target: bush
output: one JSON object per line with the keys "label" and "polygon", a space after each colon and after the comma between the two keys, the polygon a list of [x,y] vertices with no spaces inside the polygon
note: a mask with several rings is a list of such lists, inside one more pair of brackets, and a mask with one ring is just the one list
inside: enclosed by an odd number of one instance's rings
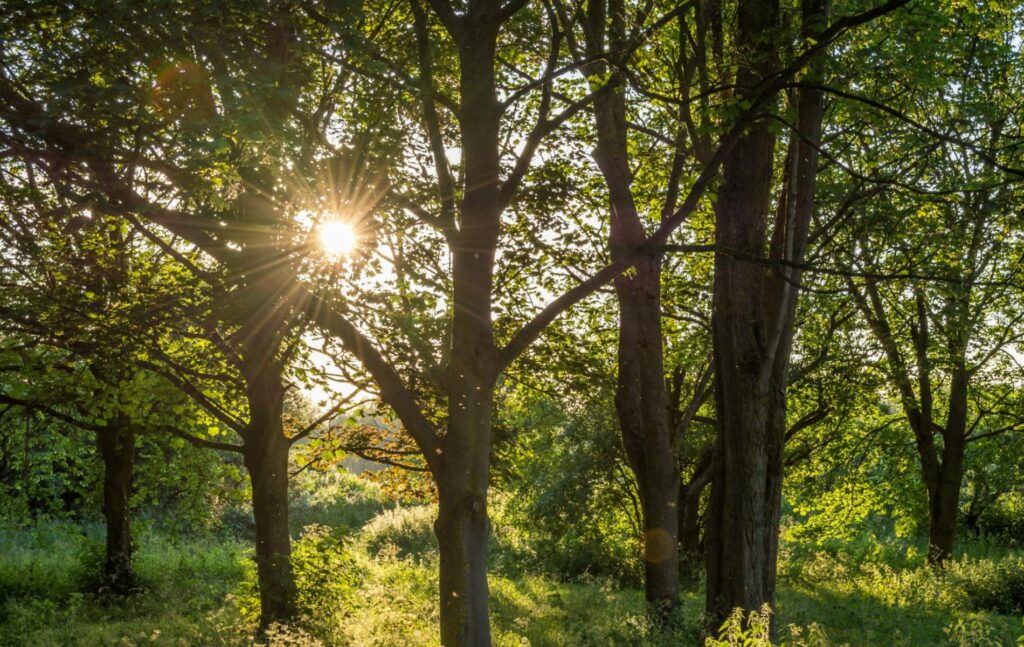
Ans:
{"label": "bush", "polygon": [[[717,638],[709,637],[705,640],[705,647],[772,647],[771,632],[771,608],[765,604],[759,611],[752,611],[745,616],[742,609],[736,608],[719,629]],[[783,633],[788,634],[780,643],[780,647],[827,647],[831,645],[823,629],[815,623],[805,628],[791,624],[786,627]]]}
{"label": "bush", "polygon": [[360,528],[384,508],[383,497],[378,486],[374,483],[349,473],[343,469],[326,471],[304,471],[291,482],[290,523],[293,533],[311,525],[316,524],[352,531]]}
{"label": "bush", "polygon": [[151,644],[245,645],[247,631],[237,629],[243,625],[233,610],[224,608],[225,596],[239,585],[245,574],[244,547],[235,541],[215,538],[196,538],[181,540],[156,533],[142,533],[137,537],[136,570],[144,594],[113,598],[91,594],[90,579],[97,570],[102,549],[98,527],[83,528],[67,523],[44,523],[34,528],[0,529],[0,620],[0,646]]}
{"label": "bush", "polygon": [[78,590],[87,578],[86,570],[80,558],[91,551],[96,542],[77,527],[67,523],[54,522],[42,524],[30,529],[7,526],[0,528],[0,543],[4,548],[0,553],[0,603],[8,599],[19,599],[31,597],[54,597],[68,595]]}
{"label": "bush", "polygon": [[958,647],[1003,647],[1003,642],[1000,638],[998,632],[988,619],[982,616],[971,616],[964,618],[960,618],[945,627],[944,631],[952,644]]}
{"label": "bush", "polygon": [[1024,613],[1024,556],[1014,555],[997,560],[989,559],[965,559],[951,564],[948,568],[951,576],[967,594],[973,609],[991,611],[1004,614],[1017,614]]}
{"label": "bush", "polygon": [[420,505],[409,507],[399,507],[381,512],[367,523],[362,529],[361,536],[366,549],[372,556],[391,555],[399,558],[412,557],[421,559],[438,554],[438,543],[432,526],[437,515],[437,505]]}
{"label": "bush", "polygon": [[345,620],[350,614],[359,580],[356,564],[348,550],[348,538],[340,532],[321,525],[311,525],[304,529],[302,538],[293,544],[292,563],[298,591],[298,608],[304,627],[329,644],[339,644],[344,642],[340,632]]}

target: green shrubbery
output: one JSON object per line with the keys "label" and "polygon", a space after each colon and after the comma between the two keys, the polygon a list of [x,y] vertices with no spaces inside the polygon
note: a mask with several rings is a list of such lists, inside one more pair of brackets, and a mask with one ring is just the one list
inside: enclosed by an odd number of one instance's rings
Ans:
{"label": "green shrubbery", "polygon": [[[222,534],[171,534],[163,524],[144,524],[137,541],[138,593],[121,599],[90,593],[89,576],[97,567],[102,528],[50,521],[32,528],[6,527],[0,533],[0,645],[250,645],[256,611],[255,571],[249,542]],[[790,645],[1012,645],[1022,632],[1018,609],[1024,554],[992,539],[963,542],[963,554],[940,572],[925,565],[922,545],[911,540],[881,540],[863,536],[847,541],[783,542],[778,613],[779,637]],[[347,477],[318,476],[296,489],[301,519],[314,521],[298,533],[293,545],[294,568],[299,590],[299,620],[293,627],[272,629],[274,645],[437,645],[437,545],[432,529],[436,507],[427,505],[388,508],[373,487]],[[510,525],[499,493],[493,509],[497,519],[492,550],[491,605],[495,644],[504,647],[579,645],[696,645],[704,606],[700,590],[684,595],[681,613],[668,628],[656,629],[645,618],[642,592],[614,577],[581,574],[566,579],[560,562],[546,563],[537,551],[528,555],[529,574],[515,564],[536,540],[530,526]],[[718,640],[754,640],[751,628],[735,625]]]}
{"label": "green shrubbery", "polygon": [[310,525],[318,524],[337,529],[345,529],[351,532],[357,530],[386,507],[379,487],[374,483],[339,469],[328,471],[305,470],[291,481],[289,521],[294,536]]}
{"label": "green shrubbery", "polygon": [[1005,556],[998,560],[988,558],[974,559],[967,557],[950,565],[946,578],[951,584],[962,587],[975,610],[988,611],[1004,614],[1024,614],[1024,555],[1017,554]]}
{"label": "green shrubbery", "polygon": [[433,528],[433,523],[437,513],[436,505],[420,505],[409,507],[399,507],[381,512],[367,523],[363,528],[360,536],[368,552],[373,556],[388,555],[399,558],[412,557],[418,559],[437,554],[437,541]]}
{"label": "green shrubbery", "polygon": [[30,528],[6,528],[0,532],[0,597],[0,646],[152,644],[243,644],[234,628],[238,623],[227,597],[241,587],[247,569],[244,546],[236,540],[216,537],[175,538],[162,532],[143,533],[138,537],[135,563],[139,581],[139,592],[126,598],[92,593],[97,563],[88,555],[97,554],[99,529],[81,528],[66,522],[49,522]]}

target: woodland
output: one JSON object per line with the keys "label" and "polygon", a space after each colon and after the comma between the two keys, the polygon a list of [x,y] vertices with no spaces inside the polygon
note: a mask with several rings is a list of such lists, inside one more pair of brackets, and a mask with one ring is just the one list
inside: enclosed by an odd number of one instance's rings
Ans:
{"label": "woodland", "polygon": [[0,645],[442,645],[446,647],[656,645],[1024,645],[1024,2],[992,0],[0,0]]}

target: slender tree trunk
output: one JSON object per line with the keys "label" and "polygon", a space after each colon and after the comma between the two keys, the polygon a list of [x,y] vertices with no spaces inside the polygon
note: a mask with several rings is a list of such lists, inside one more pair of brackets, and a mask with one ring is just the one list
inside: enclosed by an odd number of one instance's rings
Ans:
{"label": "slender tree trunk", "polygon": [[130,524],[130,501],[135,452],[135,436],[126,417],[119,414],[97,433],[98,449],[104,465],[103,496],[103,510],[106,526],[106,551],[103,575],[103,586],[114,592],[124,594],[131,590],[135,582],[133,567],[133,545]]}
{"label": "slender tree trunk", "polygon": [[[645,595],[653,620],[663,620],[677,605],[679,580],[678,517],[679,472],[676,463],[664,369],[661,318],[661,256],[638,261],[633,272],[617,277],[614,282],[619,308],[618,371],[615,404],[627,458],[637,480],[643,517],[643,554],[645,569]],[[597,145],[594,155],[609,190],[609,244],[613,258],[622,258],[646,240],[646,232],[631,193],[632,175],[629,162],[624,78],[613,71],[613,89],[595,97]],[[592,0],[588,5],[588,52],[595,57],[605,49],[606,38],[613,50],[625,43],[624,4],[619,0]],[[608,67],[602,60],[588,67],[588,72],[603,77]]]}
{"label": "slender tree trunk", "polygon": [[287,623],[294,618],[296,591],[290,560],[291,550],[288,517],[288,458],[290,446],[282,427],[283,390],[279,369],[269,364],[264,370],[247,378],[250,408],[250,422],[244,435],[243,456],[252,486],[252,502],[256,533],[256,563],[261,605],[259,627],[260,635],[273,623]]}
{"label": "slender tree trunk", "polygon": [[701,496],[707,483],[691,483],[680,486],[679,507],[679,558],[680,580],[692,585],[699,581],[702,568],[703,556],[700,533],[700,513],[699,509]]}
{"label": "slender tree trunk", "polygon": [[930,513],[928,562],[940,566],[953,555],[958,524],[960,495],[963,471],[967,417],[969,376],[961,361],[959,366],[954,369],[950,386],[950,402],[943,437],[942,460],[937,479],[929,488],[929,509]]}

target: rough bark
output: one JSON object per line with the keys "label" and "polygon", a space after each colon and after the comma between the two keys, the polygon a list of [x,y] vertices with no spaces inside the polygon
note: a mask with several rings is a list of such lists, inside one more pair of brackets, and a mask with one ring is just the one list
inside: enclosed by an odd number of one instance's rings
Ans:
{"label": "rough bark", "polygon": [[[713,631],[736,606],[748,612],[775,603],[776,571],[786,417],[786,387],[800,274],[792,265],[802,259],[813,207],[823,102],[821,92],[810,90],[799,92],[797,134],[791,136],[781,195],[770,234],[768,228],[775,142],[766,119],[755,121],[733,149],[723,165],[724,181],[715,206],[717,249],[715,264],[712,331],[718,435],[706,534],[707,562],[706,616]],[[746,2],[739,5],[737,43],[742,60],[737,73],[738,98],[750,98],[760,82],[772,73],[776,64],[775,34],[779,16],[777,2]],[[803,2],[804,36],[823,30],[828,3],[818,0]],[[812,79],[820,73],[820,58],[807,73]],[[765,258],[766,247],[768,264],[751,261]]]}
{"label": "rough bark", "polygon": [[102,579],[102,584],[105,589],[122,594],[127,593],[133,588],[135,581],[133,566],[133,545],[130,524],[130,501],[135,452],[135,437],[128,421],[124,416],[117,416],[97,433],[98,448],[104,467],[103,490],[103,511],[106,527],[106,549]]}
{"label": "rough bark", "polygon": [[438,460],[431,466],[438,486],[439,514],[435,526],[440,552],[440,629],[442,646],[490,646],[486,561],[489,524],[486,509],[492,436],[492,399],[497,370],[497,351],[493,337],[492,310],[493,271],[502,209],[499,188],[499,131],[501,112],[497,97],[494,66],[497,35],[502,19],[497,3],[475,3],[453,34],[459,49],[461,107],[458,114],[465,171],[465,181],[452,260],[454,307],[448,378],[448,424]]}

